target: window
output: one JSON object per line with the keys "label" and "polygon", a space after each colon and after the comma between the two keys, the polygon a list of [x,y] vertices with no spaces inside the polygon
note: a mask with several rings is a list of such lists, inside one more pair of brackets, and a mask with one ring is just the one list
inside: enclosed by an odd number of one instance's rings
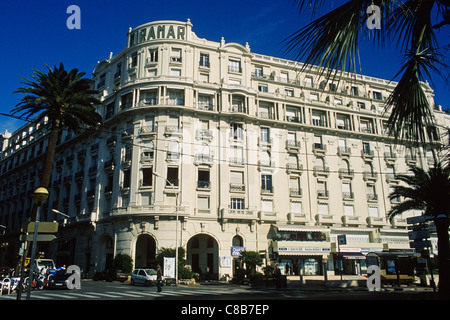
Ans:
{"label": "window", "polygon": [[290,89],[285,89],[285,95],[289,97],[293,97],[294,95],[294,90]]}
{"label": "window", "polygon": [[230,137],[235,140],[242,140],[243,138],[243,128],[242,124],[237,123],[233,123],[231,124],[230,125]]}
{"label": "window", "polygon": [[268,212],[272,212],[274,211],[273,204],[273,200],[267,199],[262,199],[261,202],[261,211]]}
{"label": "window", "polygon": [[123,172],[123,182],[122,187],[124,188],[128,188],[130,187],[131,177],[131,173],[130,169],[125,169]]}
{"label": "window", "polygon": [[149,49],[149,56],[148,61],[151,62],[158,62],[158,49],[156,48],[152,48],[154,49]]}
{"label": "window", "polygon": [[168,99],[167,103],[170,105],[184,105],[184,90],[168,90]]}
{"label": "window", "polygon": [[268,92],[268,87],[267,85],[263,85],[259,84],[258,87],[258,91],[261,92]]}
{"label": "window", "polygon": [[137,66],[137,52],[133,52],[135,53],[132,53],[131,58],[130,67],[133,68]]}
{"label": "window", "polygon": [[312,114],[312,124],[316,126],[325,126],[326,124],[326,117],[324,113],[322,112],[317,111],[313,111]]}
{"label": "window", "polygon": [[295,177],[291,176],[289,179],[289,192],[291,196],[297,196],[301,195],[300,182],[300,177]]}
{"label": "window", "polygon": [[286,120],[290,122],[295,122],[299,123],[300,121],[300,113],[298,108],[292,107],[287,107],[286,110]]}
{"label": "window", "polygon": [[228,70],[232,72],[236,72],[240,73],[242,72],[241,65],[241,61],[239,60],[234,59],[230,59],[228,63]]}
{"label": "window", "polygon": [[199,93],[197,105],[198,103],[198,108],[202,110],[213,110],[213,102],[212,96],[203,94],[200,94]]}
{"label": "window", "polygon": [[379,216],[378,209],[377,207],[369,207],[369,217],[377,217]]}
{"label": "window", "polygon": [[170,71],[170,76],[179,77],[181,77],[181,69],[173,68],[171,68]]}
{"label": "window", "polygon": [[260,66],[256,67],[255,66],[255,70],[254,73],[255,77],[263,77],[263,67],[258,67]]}
{"label": "window", "polygon": [[99,80],[97,85],[97,89],[104,87],[105,85],[106,74],[104,73],[99,76]]}
{"label": "window", "polygon": [[286,72],[281,72],[280,77],[280,81],[286,83],[288,82],[288,73]]}
{"label": "window", "polygon": [[367,142],[363,142],[363,153],[367,155],[371,155],[373,153],[370,148],[370,144]]}
{"label": "window", "polygon": [[343,182],[342,185],[342,194],[344,199],[353,199],[353,195],[351,187],[351,183],[349,182]]}
{"label": "window", "polygon": [[373,99],[378,100],[383,100],[382,95],[383,94],[379,91],[377,91],[373,90]]}
{"label": "window", "polygon": [[244,178],[244,172],[238,171],[231,171],[230,174],[230,191],[245,191]]}
{"label": "window", "polygon": [[179,145],[178,141],[169,141],[167,155],[167,159],[170,160],[176,160],[180,158]]}
{"label": "window", "polygon": [[328,193],[326,185],[326,181],[319,181],[321,180],[317,181],[317,191],[318,197],[327,197],[328,195]]}
{"label": "window", "polygon": [[359,96],[359,91],[357,86],[352,86],[351,89],[351,94],[355,96]]}
{"label": "window", "polygon": [[262,174],[261,177],[261,186],[262,192],[268,193],[272,193],[273,192],[272,179],[272,175],[264,174]]}
{"label": "window", "polygon": [[116,67],[116,71],[114,75],[114,79],[118,79],[121,75],[122,67],[122,63],[118,63]]}
{"label": "window", "polygon": [[210,208],[210,197],[208,196],[203,195],[199,195],[197,199],[197,208],[200,210],[209,210]]}
{"label": "window", "polygon": [[313,86],[313,78],[311,77],[305,77],[304,82],[304,86],[310,88],[314,87]]}
{"label": "window", "polygon": [[153,177],[153,173],[152,168],[143,168],[142,171],[142,181],[141,186],[146,187],[151,187],[152,185]]}
{"label": "window", "polygon": [[230,208],[236,210],[243,210],[244,208],[244,199],[242,198],[231,198],[231,201]]}
{"label": "window", "polygon": [[181,63],[182,61],[181,53],[181,49],[177,48],[172,48],[171,53],[171,62],[177,62]]}
{"label": "window", "polygon": [[200,66],[209,68],[210,67],[209,54],[203,53],[201,53],[200,56],[200,60],[199,64]]}
{"label": "window", "polygon": [[291,213],[295,213],[299,214],[302,213],[302,206],[301,202],[297,201],[291,201],[290,204],[290,211]]}
{"label": "window", "polygon": [[198,182],[197,186],[198,188],[209,189],[210,187],[210,171],[208,170],[202,169],[198,169]]}
{"label": "window", "polygon": [[176,187],[179,186],[178,171],[178,167],[168,167],[167,170],[167,179],[166,186],[172,186],[172,185]]}
{"label": "window", "polygon": [[261,128],[260,129],[260,141],[264,143],[269,143],[270,141],[270,135],[269,128],[263,127]]}
{"label": "window", "polygon": [[328,208],[328,204],[324,203],[319,203],[318,206],[318,214],[323,215],[328,215],[329,211]]}
{"label": "window", "polygon": [[352,205],[344,205],[344,215],[347,216],[354,216],[354,206]]}

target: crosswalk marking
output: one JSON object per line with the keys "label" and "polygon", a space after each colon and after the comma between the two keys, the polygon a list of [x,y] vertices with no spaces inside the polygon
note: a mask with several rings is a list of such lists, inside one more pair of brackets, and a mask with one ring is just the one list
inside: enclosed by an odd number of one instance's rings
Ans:
{"label": "crosswalk marking", "polygon": [[[187,288],[181,287],[177,288],[169,287],[163,287],[162,292],[156,292],[156,287],[154,292],[143,289],[139,289],[132,290],[131,288],[122,286],[117,286],[112,289],[117,291],[97,292],[79,292],[71,290],[66,290],[59,292],[48,292],[44,291],[32,295],[32,299],[92,299],[121,298],[128,297],[132,299],[136,297],[136,299],[145,297],[154,298],[168,296],[177,296],[182,297],[187,296],[210,295],[230,295],[239,293],[243,294],[247,293],[251,294],[255,293],[268,292],[263,290],[242,288]],[[6,295],[0,297],[0,298],[15,299],[16,295]]]}

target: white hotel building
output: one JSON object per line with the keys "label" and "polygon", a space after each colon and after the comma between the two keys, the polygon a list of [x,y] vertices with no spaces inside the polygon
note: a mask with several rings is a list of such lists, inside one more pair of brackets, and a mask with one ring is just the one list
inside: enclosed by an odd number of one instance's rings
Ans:
{"label": "white hotel building", "polygon": [[[63,130],[58,146],[49,197],[44,207],[43,220],[61,222],[57,240],[40,244],[40,249],[60,264],[76,264],[85,272],[101,271],[110,265],[113,257],[119,253],[131,254],[136,268],[150,265],[158,249],[165,247],[175,248],[175,238],[186,251],[187,264],[195,270],[209,268],[216,276],[233,275],[241,249],[260,252],[266,260],[298,266],[303,274],[322,274],[322,263],[326,262],[329,273],[334,273],[339,252],[345,257],[344,270],[347,275],[365,273],[364,255],[372,251],[410,251],[406,215],[387,222],[386,215],[393,204],[388,197],[398,174],[408,172],[410,164],[428,168],[432,161],[430,149],[395,144],[384,132],[388,115],[383,114],[383,103],[395,85],[389,81],[362,75],[347,75],[335,83],[319,76],[317,69],[301,73],[299,63],[251,52],[249,45],[211,41],[197,37],[189,20],[185,22],[171,21],[155,21],[129,30],[126,48],[99,63],[92,74],[103,103],[97,110],[104,116],[104,124],[98,131],[77,135]],[[20,244],[17,240],[21,222],[28,217],[31,209],[31,194],[38,185],[47,141],[47,128],[44,122],[26,125],[11,134],[5,132],[0,162],[0,224],[6,226],[1,237],[0,260],[3,265],[13,264]],[[449,129],[450,118],[437,106],[434,111],[437,124]],[[346,235],[346,245],[337,246],[337,235]],[[434,106],[432,89],[424,83],[430,102]],[[53,213],[53,208],[69,215],[69,220]]]}

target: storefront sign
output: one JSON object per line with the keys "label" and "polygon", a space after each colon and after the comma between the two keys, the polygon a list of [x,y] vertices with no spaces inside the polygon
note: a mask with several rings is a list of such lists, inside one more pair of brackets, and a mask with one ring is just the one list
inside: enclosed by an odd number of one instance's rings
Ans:
{"label": "storefront sign", "polygon": [[220,259],[220,266],[223,267],[231,267],[232,265],[232,257],[230,256],[221,256]]}
{"label": "storefront sign", "polygon": [[175,278],[175,258],[171,257],[164,257],[164,270],[163,268],[164,273],[164,277],[169,278]]}
{"label": "storefront sign", "polygon": [[186,34],[186,26],[166,25],[156,25],[154,26],[150,26],[139,29],[130,33],[130,47],[149,41],[160,39],[168,39],[185,40]]}
{"label": "storefront sign", "polygon": [[331,251],[331,249],[329,248],[325,248],[307,247],[278,247],[278,252],[315,252],[326,253]]}
{"label": "storefront sign", "polygon": [[241,256],[241,252],[244,251],[245,251],[245,247],[232,247],[231,250],[231,255],[234,256]]}

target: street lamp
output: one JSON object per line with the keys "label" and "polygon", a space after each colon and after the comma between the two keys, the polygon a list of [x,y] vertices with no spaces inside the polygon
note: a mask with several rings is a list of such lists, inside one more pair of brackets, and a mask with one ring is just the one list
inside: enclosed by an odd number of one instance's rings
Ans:
{"label": "street lamp", "polygon": [[[176,201],[176,209],[175,207],[176,215],[176,226],[175,230],[176,234],[175,239],[175,285],[177,285],[178,281],[178,204],[179,200],[177,191],[176,193],[175,191]],[[152,174],[163,179],[174,189],[174,186],[172,182],[160,175],[155,172],[152,172]]]}
{"label": "street lamp", "polygon": [[38,187],[34,192],[32,198],[37,207],[37,210],[35,222],[35,227],[33,236],[32,251],[30,261],[30,267],[28,283],[27,294],[26,300],[30,300],[31,289],[33,278],[33,273],[35,265],[35,260],[37,243],[37,239],[39,222],[41,207],[42,203],[47,199],[49,194],[47,189],[42,187]]}

